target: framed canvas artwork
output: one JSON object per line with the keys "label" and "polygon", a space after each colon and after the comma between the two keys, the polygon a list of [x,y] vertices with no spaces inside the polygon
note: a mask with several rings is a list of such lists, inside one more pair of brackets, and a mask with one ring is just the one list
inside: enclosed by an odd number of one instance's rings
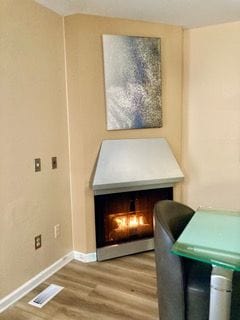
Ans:
{"label": "framed canvas artwork", "polygon": [[162,127],[161,79],[161,38],[110,35],[103,35],[103,45],[104,67],[107,126],[108,130],[134,129],[139,128],[157,128]]}

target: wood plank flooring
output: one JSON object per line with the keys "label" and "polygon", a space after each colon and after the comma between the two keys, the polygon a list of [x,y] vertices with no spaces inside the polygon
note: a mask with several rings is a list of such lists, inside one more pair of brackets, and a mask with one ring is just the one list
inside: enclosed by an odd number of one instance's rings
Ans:
{"label": "wood plank flooring", "polygon": [[[0,314],[0,320],[107,320],[158,320],[158,311],[156,289],[156,276],[155,269],[154,252],[146,252],[139,254],[133,255],[102,262],[84,263],[73,261],[59,271],[14,305],[7,310]],[[51,283],[62,285],[64,288],[58,295],[41,309],[35,308],[27,303]]]}

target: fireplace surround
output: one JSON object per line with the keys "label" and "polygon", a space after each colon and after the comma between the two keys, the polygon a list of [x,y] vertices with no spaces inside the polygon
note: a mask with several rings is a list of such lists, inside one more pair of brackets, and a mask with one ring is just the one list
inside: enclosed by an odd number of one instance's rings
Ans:
{"label": "fireplace surround", "polygon": [[153,208],[155,203],[160,200],[169,199],[173,199],[173,189],[175,184],[183,179],[183,175],[165,138],[156,138],[154,139],[138,139],[106,140],[102,142],[93,182],[95,213],[96,247],[97,260],[99,261],[134,253],[150,250],[154,249],[153,236]]}

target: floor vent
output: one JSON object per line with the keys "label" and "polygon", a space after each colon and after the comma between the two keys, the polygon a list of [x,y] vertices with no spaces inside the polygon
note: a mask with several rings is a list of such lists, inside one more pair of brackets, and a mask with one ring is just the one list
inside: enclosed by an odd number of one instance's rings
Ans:
{"label": "floor vent", "polygon": [[29,300],[29,304],[36,307],[41,308],[54,297],[65,287],[63,287],[53,284],[51,284],[44,290],[33,299],[30,302]]}

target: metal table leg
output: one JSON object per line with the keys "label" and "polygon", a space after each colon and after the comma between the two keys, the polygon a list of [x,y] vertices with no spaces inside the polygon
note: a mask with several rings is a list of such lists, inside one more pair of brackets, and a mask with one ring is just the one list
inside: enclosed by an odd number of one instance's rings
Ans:
{"label": "metal table leg", "polygon": [[209,320],[229,320],[230,318],[231,297],[232,289],[232,281],[233,271],[229,269],[213,266],[211,277],[211,284],[210,301]]}

